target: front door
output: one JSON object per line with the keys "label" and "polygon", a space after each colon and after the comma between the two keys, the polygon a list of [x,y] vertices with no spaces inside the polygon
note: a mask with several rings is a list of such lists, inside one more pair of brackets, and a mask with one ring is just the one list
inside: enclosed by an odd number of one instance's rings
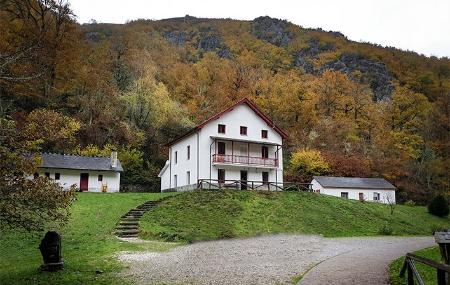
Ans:
{"label": "front door", "polygon": [[87,173],[81,173],[80,176],[80,191],[88,191],[88,186],[89,174]]}
{"label": "front door", "polygon": [[247,171],[241,170],[240,172],[241,182],[240,180],[241,184],[241,190],[246,190],[247,188]]}

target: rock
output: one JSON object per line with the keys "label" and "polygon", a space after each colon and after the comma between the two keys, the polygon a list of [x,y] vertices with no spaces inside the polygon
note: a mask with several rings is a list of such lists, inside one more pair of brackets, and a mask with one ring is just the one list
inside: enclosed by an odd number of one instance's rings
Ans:
{"label": "rock", "polygon": [[[373,100],[376,102],[390,100],[394,87],[391,82],[394,78],[386,67],[384,63],[370,59],[360,55],[349,53],[343,53],[336,61],[329,62],[322,66],[321,71],[330,70],[340,71],[348,75],[351,79],[360,83],[369,85],[373,92]],[[355,77],[354,72],[359,72],[360,76]]]}
{"label": "rock", "polygon": [[312,39],[308,42],[309,46],[298,51],[294,59],[294,66],[298,67],[302,67],[307,73],[315,73],[314,66],[311,60],[317,58],[320,53],[333,50],[335,49],[334,45],[327,43],[322,43],[316,39]]}
{"label": "rock", "polygon": [[220,36],[214,33],[215,32],[206,31],[201,34],[199,39],[198,42],[198,49],[201,51],[206,52],[215,51],[219,57],[224,58],[231,58],[232,55],[229,49],[223,41]]}
{"label": "rock", "polygon": [[180,47],[184,45],[186,40],[186,33],[178,31],[169,31],[164,33],[164,38],[170,43]]}
{"label": "rock", "polygon": [[292,33],[288,31],[288,22],[284,20],[280,20],[266,16],[264,17],[259,17],[253,20],[251,24],[251,33],[257,38],[278,46],[286,46],[292,41],[293,37]]}

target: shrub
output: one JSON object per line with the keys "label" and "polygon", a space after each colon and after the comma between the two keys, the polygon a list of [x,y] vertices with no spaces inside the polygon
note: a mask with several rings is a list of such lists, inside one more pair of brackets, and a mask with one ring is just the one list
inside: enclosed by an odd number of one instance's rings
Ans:
{"label": "shrub", "polygon": [[416,206],[416,203],[414,202],[415,201],[410,200],[406,201],[404,205],[411,207]]}
{"label": "shrub", "polygon": [[436,195],[432,200],[428,206],[428,210],[430,214],[440,217],[448,216],[449,212],[449,207],[447,199],[442,195]]}
{"label": "shrub", "polygon": [[392,227],[390,227],[387,221],[379,228],[378,233],[380,235],[391,235],[393,234],[393,230]]}

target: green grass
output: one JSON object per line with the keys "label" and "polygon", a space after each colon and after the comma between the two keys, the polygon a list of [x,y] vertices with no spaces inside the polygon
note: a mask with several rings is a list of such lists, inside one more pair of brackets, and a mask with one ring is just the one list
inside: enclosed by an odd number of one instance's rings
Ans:
{"label": "green grass", "polygon": [[[407,284],[406,279],[406,272],[404,278],[399,277],[399,273],[404,261],[404,257],[400,257],[390,264],[389,269],[391,284],[394,285],[403,285]],[[415,262],[416,267],[420,274],[425,284],[437,284],[437,276],[436,269],[422,264],[418,262]],[[441,256],[439,252],[439,248],[437,246],[435,247],[429,248],[414,252],[414,254],[431,259],[436,261],[441,262]]]}
{"label": "green grass", "polygon": [[[129,251],[150,250],[161,251],[169,249],[173,244],[157,242],[138,244],[123,242],[114,237],[113,230],[120,217],[130,209],[146,201],[160,199],[168,194],[144,193],[78,193],[77,201],[72,205],[70,222],[60,231],[62,235],[62,255],[65,262],[65,267],[63,271],[52,273],[38,273],[37,268],[43,263],[38,247],[44,233],[2,232],[0,239],[0,284],[7,284],[126,284],[126,281],[121,279],[116,275],[122,268],[114,256],[117,252],[125,250]],[[97,274],[97,269],[103,273]]]}
{"label": "green grass", "polygon": [[377,203],[361,202],[312,193],[284,192],[259,192],[230,190],[228,191],[197,191],[178,195],[165,201],[153,211],[146,213],[141,221],[141,236],[150,239],[161,239],[169,241],[191,241],[209,240],[232,237],[244,237],[264,234],[285,233],[321,234],[328,237],[359,236],[368,236],[379,235],[380,230],[386,223],[394,235],[431,235],[434,229],[450,227],[450,218],[439,218],[428,214],[425,207],[397,206],[393,215],[390,214],[389,206]]}

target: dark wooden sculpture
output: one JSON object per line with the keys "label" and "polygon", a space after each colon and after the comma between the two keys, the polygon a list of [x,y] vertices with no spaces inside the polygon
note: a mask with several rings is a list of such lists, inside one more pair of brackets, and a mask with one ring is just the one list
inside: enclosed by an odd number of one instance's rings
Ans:
{"label": "dark wooden sculpture", "polygon": [[57,232],[53,231],[48,231],[45,235],[39,246],[39,248],[43,257],[44,263],[40,268],[41,271],[55,271],[63,269],[63,263],[61,255],[61,240],[60,236]]}

